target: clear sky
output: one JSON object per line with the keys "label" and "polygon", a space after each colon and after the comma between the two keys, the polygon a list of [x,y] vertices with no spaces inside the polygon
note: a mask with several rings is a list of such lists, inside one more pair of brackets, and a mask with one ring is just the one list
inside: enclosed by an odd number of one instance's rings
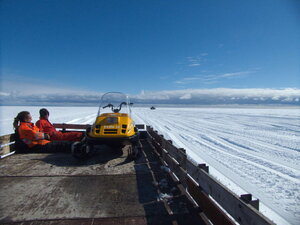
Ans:
{"label": "clear sky", "polygon": [[22,84],[25,89],[27,84],[33,92],[42,83],[50,86],[101,92],[115,90],[136,94],[142,90],[155,91],[191,89],[230,88],[300,88],[300,0],[253,0],[249,1],[231,0],[187,0],[183,1],[171,0],[56,0],[1,0],[1,61],[2,89],[8,90],[11,84],[18,82]]}

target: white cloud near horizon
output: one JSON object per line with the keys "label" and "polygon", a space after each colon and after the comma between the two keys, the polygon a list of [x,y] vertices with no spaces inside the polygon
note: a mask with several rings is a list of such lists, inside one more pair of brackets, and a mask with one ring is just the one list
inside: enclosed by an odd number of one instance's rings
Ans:
{"label": "white cloud near horizon", "polygon": [[140,99],[161,99],[161,95],[165,97],[162,99],[181,98],[186,99],[186,96],[190,96],[189,99],[193,98],[205,98],[203,97],[218,98],[253,99],[271,99],[275,100],[284,99],[293,99],[296,101],[300,101],[300,89],[292,88],[279,89],[261,88],[234,89],[230,88],[214,88],[210,89],[191,89],[168,91],[163,91],[151,92],[144,91],[140,94],[133,97]]}
{"label": "white cloud near horizon", "polygon": [[[180,104],[184,103],[189,104],[290,104],[299,105],[300,101],[300,89],[294,88],[277,89],[265,88],[251,88],[243,89],[221,88],[213,88],[211,89],[188,89],[161,91],[142,91],[138,94],[133,94],[130,96],[134,102],[141,103],[153,103]],[[76,104],[87,105],[98,104],[103,93],[99,92],[88,91],[70,87],[66,88],[62,86],[44,84],[37,81],[35,82],[30,81],[26,83],[25,81],[21,82],[13,82],[9,80],[1,83],[0,98],[1,104],[26,104],[30,105],[35,104],[70,104],[68,105]],[[219,74],[207,76],[207,82],[214,82],[215,79],[237,77],[250,73],[252,71],[242,71],[240,72]],[[185,77],[182,82],[191,82],[204,78],[194,77]]]}
{"label": "white cloud near horizon", "polygon": [[[167,91],[142,91],[140,94],[130,95],[133,102],[140,103],[158,103],[175,104],[179,103],[196,104],[294,104],[298,105],[300,102],[300,89],[291,88],[281,89],[263,89],[255,88],[241,89],[219,88],[212,89],[191,89]],[[36,93],[28,94],[0,92],[0,98],[2,103],[7,104],[48,104],[88,104],[99,103],[102,93],[89,92],[83,93],[69,93],[71,92],[61,93],[37,94]]]}

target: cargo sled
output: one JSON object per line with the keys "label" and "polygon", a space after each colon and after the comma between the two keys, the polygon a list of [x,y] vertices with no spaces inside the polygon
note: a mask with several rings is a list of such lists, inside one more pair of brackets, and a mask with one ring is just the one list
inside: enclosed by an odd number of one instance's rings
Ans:
{"label": "cargo sled", "polygon": [[[68,153],[46,153],[14,154],[17,147],[14,142],[18,138],[13,134],[8,134],[0,137],[0,194],[1,198],[0,211],[0,224],[41,224],[46,225],[55,224],[59,225],[72,224],[92,225],[99,224],[107,225],[112,224],[123,225],[127,224],[152,225],[165,224],[192,225],[217,225],[221,224],[232,225],[276,225],[259,212],[259,199],[252,199],[252,194],[246,194],[239,196],[233,193],[209,173],[209,167],[204,164],[196,164],[188,158],[185,149],[178,148],[152,128],[143,124],[136,124],[140,129],[140,142],[142,146],[140,156],[135,160],[125,160],[126,152],[109,152],[109,148],[104,147],[102,152],[96,152],[94,156],[83,161],[76,160]],[[60,128],[65,132],[74,130],[81,131],[91,126],[87,124],[54,124],[55,128]]]}

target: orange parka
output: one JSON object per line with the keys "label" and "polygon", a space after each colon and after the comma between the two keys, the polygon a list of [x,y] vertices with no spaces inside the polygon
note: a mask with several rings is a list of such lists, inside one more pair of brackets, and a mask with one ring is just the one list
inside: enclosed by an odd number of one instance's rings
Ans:
{"label": "orange parka", "polygon": [[41,131],[50,135],[51,136],[52,134],[57,132],[56,128],[54,126],[48,119],[40,118],[41,119],[36,122],[36,125],[40,130]]}
{"label": "orange parka", "polygon": [[45,140],[45,136],[44,133],[40,132],[38,127],[33,124],[34,123],[26,122],[21,122],[19,127],[18,130],[20,138],[23,142],[27,144],[30,148],[35,146],[38,145],[44,145],[50,142],[51,141]]}
{"label": "orange parka", "polygon": [[47,119],[41,118],[36,122],[36,126],[43,132],[49,134],[51,140],[58,141],[80,141],[83,137],[83,133],[81,132],[63,132],[57,131],[53,124]]}

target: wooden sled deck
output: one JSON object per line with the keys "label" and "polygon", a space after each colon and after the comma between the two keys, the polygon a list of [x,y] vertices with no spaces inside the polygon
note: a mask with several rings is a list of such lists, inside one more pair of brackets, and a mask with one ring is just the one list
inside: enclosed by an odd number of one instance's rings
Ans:
{"label": "wooden sled deck", "polygon": [[[65,153],[47,154],[13,154],[0,160],[0,224],[132,224],[233,224],[237,222],[241,224],[272,224],[272,222],[258,212],[258,201],[252,201],[251,195],[236,196],[220,184],[211,179],[206,165],[195,165],[189,161],[183,149],[178,149],[151,128],[147,126],[147,130],[142,131],[142,152],[140,157],[134,161],[127,160],[126,146],[123,151],[103,146],[90,158],[80,161]],[[13,146],[8,147],[7,143],[13,140],[10,136],[1,137],[2,151],[13,150]],[[76,127],[68,125],[57,125],[57,127],[79,129],[84,127]]]}

